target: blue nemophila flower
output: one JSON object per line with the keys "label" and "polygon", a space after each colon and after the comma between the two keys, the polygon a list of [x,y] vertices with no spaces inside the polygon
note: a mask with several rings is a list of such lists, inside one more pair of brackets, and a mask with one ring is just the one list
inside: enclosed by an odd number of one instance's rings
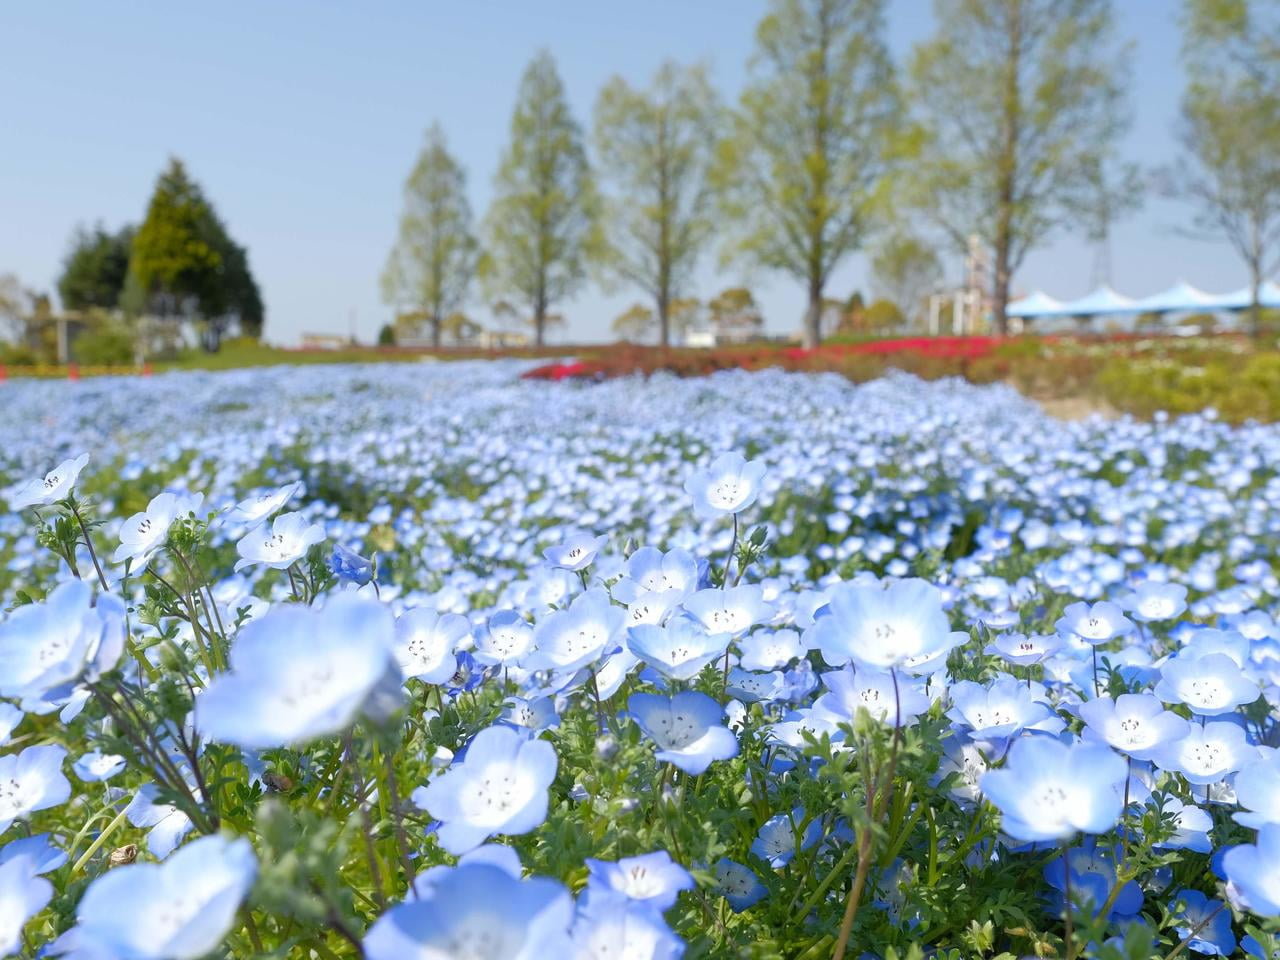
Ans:
{"label": "blue nemophila flower", "polygon": [[118,755],[104,754],[99,751],[93,751],[83,755],[74,762],[72,769],[82,782],[95,782],[108,780],[124,770],[125,764],[125,758]]}
{"label": "blue nemophila flower", "polygon": [[755,625],[766,621],[774,615],[772,609],[763,597],[763,590],[758,584],[733,586],[726,589],[715,588],[699,590],[683,602],[684,609],[701,623],[709,631],[716,634],[726,633],[735,635],[743,633]]}
{"label": "blue nemophila flower", "polygon": [[[0,746],[8,744],[14,731],[22,721],[25,715],[21,709],[7,702],[0,702]],[[3,647],[0,647],[0,658],[4,658]],[[0,632],[4,627],[0,626]],[[1,631],[0,636],[4,636]]]}
{"label": "blue nemophila flower", "polygon": [[52,745],[29,746],[19,753],[0,756],[0,834],[6,832],[14,820],[26,817],[32,813],[61,805],[71,796],[71,784],[62,772],[62,765],[67,753],[64,747]]}
{"label": "blue nemophila flower", "polygon": [[641,693],[633,694],[628,701],[628,713],[657,747],[656,758],[661,762],[668,762],[692,776],[702,774],[714,761],[734,758],[739,752],[739,743],[732,731],[722,725],[725,710],[711,697],[697,691],[681,691],[670,697]]}
{"label": "blue nemophila flower", "polygon": [[1232,927],[1231,913],[1223,901],[1211,900],[1198,890],[1183,889],[1174,894],[1171,914],[1175,919],[1175,929],[1180,938],[1187,941],[1187,948],[1192,951],[1211,956],[1227,956],[1234,952],[1237,943]]}
{"label": "blue nemophila flower", "polygon": [[1241,727],[1227,721],[1216,721],[1203,725],[1191,724],[1187,735],[1177,740],[1168,742],[1153,752],[1152,759],[1160,769],[1180,772],[1191,784],[1202,785],[1212,784],[1235,772],[1256,755],[1256,749],[1248,744],[1245,733]]}
{"label": "blue nemophila flower", "polygon": [[570,536],[557,546],[550,547],[543,551],[544,558],[553,566],[575,572],[583,570],[593,563],[598,553],[608,541],[607,535],[594,537],[585,533],[578,533]]}
{"label": "blue nemophila flower", "polygon": [[961,681],[952,685],[949,691],[953,706],[947,714],[955,723],[967,729],[973,739],[997,741],[1013,737],[1026,728],[1047,733],[1057,733],[1065,727],[1065,722],[1038,696],[1043,696],[1043,688],[1037,684],[1035,689],[1029,689],[1024,682],[1008,677],[994,679],[987,687],[972,681]]}
{"label": "blue nemophila flower", "polygon": [[534,627],[515,610],[504,610],[491,615],[485,628],[475,633],[473,655],[479,663],[507,667],[514,666],[533,649]]}
{"label": "blue nemophila flower", "polygon": [[935,787],[953,773],[958,775],[949,792],[951,797],[965,807],[977,801],[981,795],[979,787],[981,776],[991,767],[978,744],[952,736],[943,741],[944,753],[940,759],[938,769],[931,782]]}
{"label": "blue nemophila flower", "polygon": [[300,513],[294,512],[279,515],[272,522],[269,529],[265,524],[249,532],[237,544],[237,551],[240,557],[234,568],[237,572],[246,567],[260,563],[274,569],[285,569],[305,557],[309,548],[325,539],[324,527],[317,523],[311,523]]}
{"label": "blue nemophila flower", "polygon": [[35,860],[31,856],[21,855],[12,857],[0,863],[0,956],[18,955],[22,950],[23,944],[22,932],[25,924],[48,904],[53,894],[53,886],[49,881],[37,875],[40,871]]}
{"label": "blue nemophila flower", "polygon": [[194,825],[190,817],[177,806],[158,802],[159,789],[153,784],[145,784],[137,790],[126,808],[126,815],[129,823],[138,828],[148,830],[146,841],[149,852],[158,859],[162,860],[168,857],[192,830]]}
{"label": "blue nemophila flower", "polygon": [[986,654],[999,656],[1008,663],[1019,666],[1028,666],[1040,663],[1056,654],[1063,646],[1063,639],[1056,634],[1038,635],[1026,635],[1019,633],[1004,633],[997,636],[985,649]]}
{"label": "blue nemophila flower", "polygon": [[448,852],[456,855],[475,848],[492,836],[500,834],[516,835],[530,832],[545,820],[548,806],[548,789],[555,777],[558,760],[551,744],[504,726],[493,726],[480,731],[467,745],[465,756],[425,786],[414,791],[413,802],[443,823],[437,833],[438,842]]}
{"label": "blue nemophila flower", "polygon": [[340,582],[345,584],[350,583],[363,587],[373,580],[373,562],[341,544],[335,544],[329,559],[329,568]]}
{"label": "blue nemophila flower", "polygon": [[698,587],[698,563],[694,556],[686,550],[676,548],[664,553],[653,546],[644,546],[635,551],[627,560],[624,577],[612,586],[613,597],[629,605],[647,596],[656,595],[669,598],[674,603],[693,592]]}
{"label": "blue nemophila flower", "polygon": [[294,605],[279,607],[243,627],[230,652],[230,673],[218,675],[195,701],[195,727],[209,738],[251,749],[285,746],[344,731],[362,714],[382,720],[401,703],[403,678],[392,654],[396,628],[387,607],[349,592],[336,595],[320,610]]}
{"label": "blue nemophila flower", "polygon": [[823,673],[820,677],[828,692],[815,701],[813,709],[831,714],[841,722],[851,723],[859,709],[865,709],[876,721],[892,725],[908,725],[930,706],[930,700],[913,679],[905,676],[893,677],[890,673],[864,668],[855,670],[850,664],[840,670]]}
{"label": "blue nemophila flower", "polygon": [[684,490],[693,500],[695,510],[699,515],[710,518],[738,513],[752,505],[758,496],[766,467],[760,460],[747,461],[739,453],[727,452],[718,457],[705,469],[696,471],[685,481]]}
{"label": "blue nemophila flower", "polygon": [[816,817],[805,826],[805,811],[801,808],[796,808],[790,813],[775,814],[762,825],[750,847],[751,853],[768,863],[774,869],[785,867],[791,862],[797,851],[797,834],[799,833],[799,850],[807,850],[818,841],[821,830],[821,823]]}
{"label": "blue nemophila flower", "polygon": [[1184,647],[1175,655],[1181,659],[1194,660],[1214,654],[1225,655],[1242,667],[1249,662],[1252,644],[1249,639],[1237,631],[1212,628],[1200,628],[1191,630],[1184,638]]}
{"label": "blue nemophila flower", "polygon": [[1266,824],[1258,832],[1256,843],[1239,845],[1228,850],[1223,858],[1223,869],[1227,879],[1244,906],[1257,915],[1267,917],[1280,917],[1280,825]]}
{"label": "blue nemophila flower", "polygon": [[1266,824],[1275,823],[1280,824],[1280,751],[1270,751],[1246,763],[1236,775],[1234,783],[1237,802],[1247,812],[1238,812],[1233,815],[1236,821],[1247,827],[1260,828]]}
{"label": "blue nemophila flower", "polygon": [[777,671],[765,673],[747,671],[735,666],[729,673],[726,690],[729,696],[746,702],[771,701],[780,697],[784,689],[783,674]]}
{"label": "blue nemophila flower", "polygon": [[575,598],[568,609],[554,611],[538,623],[534,630],[535,652],[528,657],[526,665],[532,668],[570,671],[591,665],[607,653],[611,653],[620,645],[626,612],[611,603],[608,593],[601,589],[591,589]]}
{"label": "blue nemophila flower", "polygon": [[281,509],[302,490],[303,485],[301,481],[296,481],[273,490],[266,491],[240,501],[230,510],[227,518],[247,526],[256,526]]}
{"label": "blue nemophila flower", "polygon": [[739,664],[743,669],[755,671],[767,671],[785,667],[804,656],[809,648],[798,631],[791,629],[783,629],[775,631],[756,631],[741,639],[738,644],[741,653]]}
{"label": "blue nemophila flower", "polygon": [[619,957],[637,960],[677,960],[684,955],[685,943],[671,931],[658,911],[642,902],[613,892],[601,895],[594,894],[579,903],[579,908],[572,928],[570,953],[564,954],[577,960],[614,960]]}
{"label": "blue nemophila flower", "polygon": [[1156,849],[1186,849],[1201,853],[1211,853],[1212,845],[1209,834],[1213,827],[1213,819],[1207,811],[1193,804],[1185,804],[1177,798],[1170,795],[1164,795],[1159,809],[1166,816],[1171,818],[1175,831],[1172,836],[1155,844]]}
{"label": "blue nemophila flower", "polygon": [[192,842],[160,865],[137,863],[113,869],[93,880],[77,907],[76,944],[90,956],[102,955],[127,960],[194,960],[217,948],[234,922],[235,915],[257,876],[257,862],[249,841],[210,835]]}
{"label": "blue nemophila flower", "polygon": [[1175,618],[1186,610],[1187,589],[1183,584],[1155,581],[1147,581],[1137,586],[1125,600],[1125,606],[1135,619],[1144,622],[1164,621]]}
{"label": "blue nemophila flower", "polygon": [[[1067,873],[1069,868],[1073,903],[1088,903],[1090,912],[1096,914],[1112,895],[1118,879],[1115,863],[1117,851],[1098,846],[1092,839],[1046,864],[1044,874],[1046,881],[1060,895],[1053,898],[1053,913],[1060,914],[1064,906],[1064,898],[1068,882]],[[1142,908],[1143,894],[1138,884],[1131,880],[1122,885],[1120,890],[1115,892],[1107,919],[1133,916]]]}
{"label": "blue nemophila flower", "polygon": [[24,857],[28,859],[35,874],[43,874],[56,870],[67,862],[68,856],[65,851],[54,845],[49,834],[37,834],[13,840],[0,849],[0,866],[18,857]]}
{"label": "blue nemophila flower", "polygon": [[942,596],[936,587],[921,579],[889,580],[885,586],[861,583],[840,584],[833,588],[828,616],[819,617],[810,631],[810,645],[820,649],[826,662],[833,666],[842,666],[852,660],[860,665],[885,670],[901,667],[916,658],[927,658],[952,643],[951,631],[942,607]]}
{"label": "blue nemophila flower", "polygon": [[756,874],[749,867],[723,857],[715,866],[716,889],[728,902],[735,912],[741,912],[748,909],[767,895],[767,889]]}
{"label": "blue nemophila flower", "polygon": [[0,695],[38,701],[50,696],[55,700],[69,695],[71,685],[83,678],[92,681],[115,666],[123,650],[125,607],[119,598],[108,594],[99,596],[95,605],[92,590],[83,580],[66,581],[54,589],[44,601],[17,607],[0,626]]}
{"label": "blue nemophila flower", "polygon": [[1082,601],[1068,606],[1056,624],[1058,631],[1065,636],[1074,636],[1089,644],[1098,645],[1133,631],[1133,624],[1125,617],[1121,606],[1109,601],[1100,601],[1091,605]]}
{"label": "blue nemophila flower", "polygon": [[1031,736],[1016,740],[1010,747],[1005,767],[987,771],[980,780],[981,792],[1001,811],[1003,830],[1016,840],[1033,841],[1064,839],[1079,831],[1091,834],[1102,833],[1114,827],[1119,818],[1123,802],[1118,788],[1126,778],[1126,764],[1119,756],[1101,745],[1082,743],[1069,746],[1049,737]]}
{"label": "blue nemophila flower", "polygon": [[1117,750],[1139,760],[1149,760],[1157,749],[1188,734],[1189,726],[1184,718],[1164,709],[1160,699],[1148,694],[1122,694],[1114,700],[1104,696],[1079,704],[1079,714],[1086,724],[1085,737],[1095,736]]}
{"label": "blue nemophila flower", "polygon": [[135,514],[124,521],[119,531],[120,544],[113,555],[112,562],[119,563],[128,560],[132,561],[134,570],[144,567],[155,553],[167,540],[169,529],[176,520],[198,511],[203,503],[203,493],[188,494],[165,491],[152,498],[145,511]]}
{"label": "blue nemophila flower", "polygon": [[705,666],[724,655],[731,638],[728,633],[709,633],[697,622],[688,618],[676,617],[665,626],[646,624],[629,627],[627,645],[631,652],[665,677],[674,680],[688,680],[696,676]]}
{"label": "blue nemophila flower", "polygon": [[25,484],[11,489],[6,495],[10,510],[15,512],[29,507],[50,505],[69,496],[79,475],[89,460],[89,454],[85,453],[76,458],[65,460],[46,474],[43,478],[32,479]]}
{"label": "blue nemophila flower", "polygon": [[1154,694],[1167,703],[1184,703],[1197,715],[1215,716],[1231,712],[1241,706],[1256,701],[1260,693],[1257,685],[1243,674],[1240,664],[1224,653],[1213,653],[1205,656],[1191,657],[1184,654],[1170,659],[1161,667],[1161,678],[1154,688]]}
{"label": "blue nemophila flower", "polygon": [[1271,952],[1252,936],[1246,936],[1240,939],[1240,947],[1248,957],[1258,960],[1280,960],[1280,947]]}
{"label": "blue nemophila flower", "polygon": [[502,870],[514,879],[519,880],[523,877],[524,869],[515,848],[501,844],[489,843],[476,848],[458,857],[455,865],[438,865],[426,868],[413,879],[412,887],[417,899],[423,899],[429,897],[440,882],[446,881],[455,868],[472,864],[485,864]]}
{"label": "blue nemophila flower", "polygon": [[464,616],[449,613],[441,614],[430,608],[420,607],[405,611],[395,622],[395,656],[405,679],[418,679],[429,684],[443,684],[453,676],[458,666],[456,654],[460,641],[470,633],[470,623]]}
{"label": "blue nemophila flower", "polygon": [[518,697],[508,697],[499,721],[535,734],[547,729],[559,726],[560,719],[556,711],[554,698],[549,695],[530,700]]}
{"label": "blue nemophila flower", "polygon": [[660,850],[652,853],[621,859],[615,862],[587,858],[588,880],[585,895],[590,899],[605,894],[618,894],[664,912],[674,905],[680,892],[694,888],[694,879],[683,866],[674,862],[666,851]]}
{"label": "blue nemophila flower", "polygon": [[540,876],[521,881],[502,868],[486,863],[467,863],[438,876],[421,899],[411,899],[391,908],[374,923],[363,940],[364,953],[368,960],[471,958],[478,960],[538,960],[542,958],[568,956],[568,933],[574,906],[568,891],[557,881]]}

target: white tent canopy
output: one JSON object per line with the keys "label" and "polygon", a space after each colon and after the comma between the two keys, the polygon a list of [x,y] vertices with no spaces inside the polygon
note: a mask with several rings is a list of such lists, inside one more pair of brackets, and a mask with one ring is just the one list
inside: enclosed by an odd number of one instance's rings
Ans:
{"label": "white tent canopy", "polygon": [[1108,285],[1104,284],[1092,292],[1081,298],[1063,303],[1058,311],[1060,315],[1074,316],[1087,315],[1121,314],[1134,312],[1137,301],[1118,293]]}
{"label": "white tent canopy", "polygon": [[1138,311],[1160,313],[1211,310],[1217,308],[1216,297],[1190,285],[1183,280],[1168,289],[1137,301],[1135,307]]}
{"label": "white tent canopy", "polygon": [[[1220,295],[1209,294],[1183,281],[1168,289],[1141,299],[1127,297],[1105,284],[1083,297],[1069,301],[1060,301],[1038,290],[1027,296],[1011,301],[1007,312],[1008,316],[1021,318],[1120,315],[1124,314],[1235,311],[1247,309],[1251,301],[1251,288],[1247,288]],[[1260,287],[1259,300],[1262,306],[1280,308],[1280,284],[1268,280]]]}
{"label": "white tent canopy", "polygon": [[1029,295],[1011,302],[1008,306],[1007,315],[1013,317],[1048,316],[1053,315],[1063,306],[1061,302],[1040,291],[1036,291]]}
{"label": "white tent canopy", "polygon": [[[1240,310],[1246,309],[1250,306],[1252,295],[1252,290],[1249,286],[1215,298],[1215,307],[1219,309]],[[1280,307],[1280,285],[1270,280],[1262,284],[1259,290],[1259,301],[1262,307]]]}

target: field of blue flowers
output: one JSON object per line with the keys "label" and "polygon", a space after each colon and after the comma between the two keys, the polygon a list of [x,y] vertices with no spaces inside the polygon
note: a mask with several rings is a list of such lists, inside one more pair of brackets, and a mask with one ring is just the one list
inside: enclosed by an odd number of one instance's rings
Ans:
{"label": "field of blue flowers", "polygon": [[1057,423],[1009,389],[893,376],[859,386],[832,375],[740,372],[575,384],[520,381],[526,363],[499,361],[166,374],[150,378],[0,383],[0,953],[85,960],[223,957],[336,958],[917,958],[1280,956],[1280,579],[1280,427],[1226,427],[1212,419]]}

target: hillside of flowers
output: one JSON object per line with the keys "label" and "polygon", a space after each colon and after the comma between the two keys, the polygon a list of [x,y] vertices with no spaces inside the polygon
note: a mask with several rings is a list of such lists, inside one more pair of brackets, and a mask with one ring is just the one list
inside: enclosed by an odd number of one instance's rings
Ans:
{"label": "hillside of flowers", "polygon": [[1058,423],[1011,388],[893,374],[858,385],[834,373],[725,370],[705,377],[525,378],[537,360],[301,367],[0,384],[0,955],[81,960],[541,958],[1093,958],[1280,957],[1280,426],[1230,426],[1209,415]]}

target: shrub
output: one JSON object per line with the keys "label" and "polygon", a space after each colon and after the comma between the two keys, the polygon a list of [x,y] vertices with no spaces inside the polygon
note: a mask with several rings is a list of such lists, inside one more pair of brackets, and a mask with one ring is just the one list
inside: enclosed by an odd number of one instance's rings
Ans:
{"label": "shrub", "polygon": [[134,339],[125,331],[117,327],[104,326],[86,331],[76,338],[72,346],[72,354],[77,362],[93,365],[110,366],[123,366],[132,364],[134,360]]}

